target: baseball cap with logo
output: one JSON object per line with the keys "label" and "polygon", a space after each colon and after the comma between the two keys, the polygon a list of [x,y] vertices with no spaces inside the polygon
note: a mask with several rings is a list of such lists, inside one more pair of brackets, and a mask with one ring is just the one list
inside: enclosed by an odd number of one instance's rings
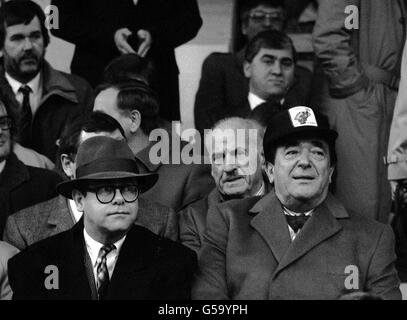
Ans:
{"label": "baseball cap with logo", "polygon": [[272,117],[267,126],[263,141],[264,151],[267,155],[269,151],[283,141],[292,138],[307,138],[312,137],[324,140],[329,144],[333,144],[338,136],[337,132],[329,127],[329,123],[327,117],[306,106],[296,106],[278,113]]}

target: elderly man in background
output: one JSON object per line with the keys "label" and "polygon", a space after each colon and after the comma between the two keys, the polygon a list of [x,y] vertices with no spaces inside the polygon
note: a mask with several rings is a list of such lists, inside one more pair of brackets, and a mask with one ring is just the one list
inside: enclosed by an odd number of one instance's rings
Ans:
{"label": "elderly man in background", "polygon": [[[261,196],[267,193],[270,188],[270,183],[264,172],[264,158],[262,145],[263,129],[256,121],[236,117],[220,120],[206,136],[205,143],[208,150],[212,165],[212,176],[215,182],[216,186],[208,196],[192,204],[180,213],[180,239],[183,244],[199,253],[206,224],[208,208],[216,204],[224,202],[231,199],[247,198],[253,196]],[[238,136],[241,131],[242,136]]]}

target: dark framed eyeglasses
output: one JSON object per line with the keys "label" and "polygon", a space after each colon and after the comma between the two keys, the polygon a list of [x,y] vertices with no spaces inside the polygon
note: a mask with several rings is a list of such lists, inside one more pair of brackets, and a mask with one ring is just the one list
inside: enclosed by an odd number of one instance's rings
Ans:
{"label": "dark framed eyeglasses", "polygon": [[279,22],[283,22],[284,18],[284,15],[280,13],[277,12],[269,13],[261,11],[255,11],[249,14],[249,18],[254,22],[258,23],[262,23],[268,19],[272,22],[278,23]]}
{"label": "dark framed eyeglasses", "polygon": [[105,204],[112,202],[116,195],[116,191],[119,190],[125,202],[130,203],[134,202],[138,199],[139,191],[136,185],[132,185],[116,186],[110,185],[112,186],[104,186],[96,188],[89,188],[88,190],[95,193],[97,198],[100,203]]}
{"label": "dark framed eyeglasses", "polygon": [[4,117],[0,117],[0,129],[4,130],[8,130],[12,127],[12,123],[11,118],[7,116],[2,116]]}

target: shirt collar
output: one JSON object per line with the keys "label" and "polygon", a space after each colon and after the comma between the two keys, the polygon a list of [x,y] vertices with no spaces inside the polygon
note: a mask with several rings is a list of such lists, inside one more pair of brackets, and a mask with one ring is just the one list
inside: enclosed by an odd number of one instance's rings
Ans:
{"label": "shirt collar", "polygon": [[293,210],[290,210],[285,207],[283,207],[284,213],[287,215],[294,216],[298,216],[304,214],[306,216],[311,216],[314,210],[313,208],[312,210],[305,212],[301,213],[292,211]]}
{"label": "shirt collar", "polygon": [[18,93],[20,88],[24,85],[28,85],[31,89],[34,94],[35,94],[39,91],[40,87],[41,74],[39,71],[37,74],[32,80],[25,84],[21,83],[13,78],[12,78],[6,71],[5,76],[13,91],[15,95],[16,94]]}
{"label": "shirt collar", "polygon": [[251,110],[253,110],[258,106],[263,103],[267,101],[263,99],[254,94],[255,93],[249,92],[248,98],[249,102],[249,103]]}
{"label": "shirt collar", "polygon": [[263,180],[261,187],[255,195],[256,196],[263,196],[265,193],[265,184]]}
{"label": "shirt collar", "polygon": [[[84,229],[84,237],[87,249],[88,252],[91,259],[92,265],[92,266],[96,266],[96,263],[100,249],[105,245],[101,243],[100,243],[92,238],[87,232],[85,228]],[[115,248],[110,252],[115,253],[118,255],[126,237],[126,234],[125,236],[121,238],[121,239],[114,243]]]}

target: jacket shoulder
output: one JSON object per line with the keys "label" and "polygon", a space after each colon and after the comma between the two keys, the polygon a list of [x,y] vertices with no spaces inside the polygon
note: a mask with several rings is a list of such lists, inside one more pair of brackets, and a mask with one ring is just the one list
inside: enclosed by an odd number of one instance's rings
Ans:
{"label": "jacket shoulder", "polygon": [[214,52],[210,54],[205,58],[204,64],[206,67],[213,66],[223,67],[226,65],[228,65],[236,63],[236,58],[232,53]]}
{"label": "jacket shoulder", "polygon": [[59,207],[58,202],[59,197],[56,197],[51,199],[34,205],[21,210],[16,212],[9,216],[9,219],[15,220],[17,224],[28,224],[30,221],[38,223],[38,220],[44,218],[42,217],[47,217],[51,210],[55,210]]}

